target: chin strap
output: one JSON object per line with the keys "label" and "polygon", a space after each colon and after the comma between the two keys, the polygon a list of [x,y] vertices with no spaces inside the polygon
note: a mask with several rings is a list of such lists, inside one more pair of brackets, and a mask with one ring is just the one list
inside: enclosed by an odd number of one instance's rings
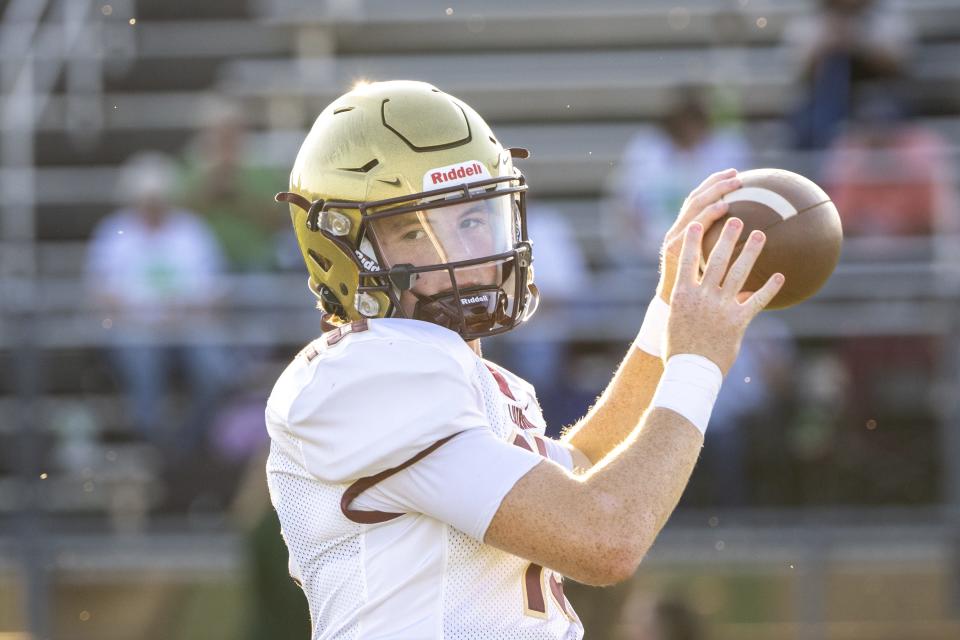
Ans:
{"label": "chin strap", "polygon": [[432,296],[426,296],[410,291],[419,299],[412,314],[412,318],[433,323],[454,331],[465,331],[469,333],[481,333],[489,331],[506,320],[507,297],[499,287],[475,287],[468,290],[461,290],[458,297],[457,292],[449,292]]}

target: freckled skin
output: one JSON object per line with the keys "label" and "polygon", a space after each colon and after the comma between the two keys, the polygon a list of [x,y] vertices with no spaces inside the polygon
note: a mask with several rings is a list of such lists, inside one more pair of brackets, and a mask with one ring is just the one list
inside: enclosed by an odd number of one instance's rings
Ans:
{"label": "freckled skin", "polygon": [[[687,483],[703,443],[701,432],[683,416],[665,408],[648,408],[663,370],[663,361],[636,348],[631,348],[605,391],[585,417],[563,437],[583,473],[571,474],[552,462],[542,462],[518,481],[502,502],[487,531],[485,542],[587,584],[604,585],[627,579],[634,572],[675,507]],[[743,223],[728,221],[701,280],[700,271],[700,245],[705,228],[725,214],[726,206],[718,198],[740,186],[735,170],[710,175],[687,199],[674,225],[665,237],[658,295],[671,304],[664,354],[695,353],[713,360],[725,375],[736,358],[743,332],[756,313],[771,300],[783,283],[775,274],[756,294],[738,294],[763,244],[762,234],[752,240],[731,267],[728,262]]]}
{"label": "freckled skin", "polygon": [[[498,245],[497,224],[498,211],[488,202],[477,201],[390,217],[372,224],[374,232],[381,240],[388,267],[398,264],[411,264],[415,266],[428,266],[499,253],[505,247]],[[450,290],[453,285],[445,270],[418,274],[411,289],[401,293],[400,304],[406,314],[411,315],[418,301],[412,293],[428,296]],[[472,268],[458,270],[457,279],[459,287],[495,284],[499,270],[495,265],[487,264]]]}

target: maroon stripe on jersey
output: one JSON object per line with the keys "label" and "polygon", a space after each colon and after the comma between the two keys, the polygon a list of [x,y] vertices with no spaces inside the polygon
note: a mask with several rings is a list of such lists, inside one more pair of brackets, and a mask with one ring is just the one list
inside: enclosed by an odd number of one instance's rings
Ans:
{"label": "maroon stripe on jersey", "polygon": [[546,445],[544,440],[538,436],[534,435],[534,440],[538,451],[541,456],[545,458],[549,458],[547,451]]}
{"label": "maroon stripe on jersey", "polygon": [[522,410],[516,406],[510,406],[509,410],[512,421],[519,427],[525,430],[534,429],[535,427],[526,417]]}
{"label": "maroon stripe on jersey", "polygon": [[521,409],[520,412],[520,422],[519,426],[524,429],[534,429],[535,425],[530,422],[525,415]]}
{"label": "maroon stripe on jersey", "polygon": [[[529,421],[520,407],[516,406],[509,406],[511,420],[520,428],[526,430],[535,428],[535,425]],[[487,364],[488,369],[495,379],[501,392],[508,398],[516,402],[517,400],[510,389],[506,380],[502,374]]]}
{"label": "maroon stripe on jersey", "polygon": [[542,572],[543,570],[541,566],[536,564],[530,564],[527,568],[524,576],[526,595],[526,604],[528,609],[538,613],[546,614],[546,604],[541,583]]}
{"label": "maroon stripe on jersey", "polygon": [[533,449],[527,441],[525,437],[518,433],[516,434],[512,444],[513,444],[529,451],[532,453]]}
{"label": "maroon stripe on jersey", "polygon": [[335,346],[342,338],[351,333],[356,333],[368,330],[368,323],[365,318],[338,327],[326,335],[326,344],[329,346]]}
{"label": "maroon stripe on jersey", "polygon": [[549,586],[556,602],[568,618],[570,617],[570,613],[568,609],[567,603],[563,589],[562,581],[557,578],[555,574],[551,573],[549,580]]}
{"label": "maroon stripe on jersey", "polygon": [[502,393],[510,399],[515,401],[516,399],[512,393],[506,380],[501,373],[488,365],[487,367],[495,379]]}
{"label": "maroon stripe on jersey", "polygon": [[347,488],[342,497],[340,505],[342,513],[351,521],[362,524],[376,524],[388,521],[404,515],[403,513],[391,513],[376,511],[355,510],[350,508],[351,503],[364,491],[395,474],[405,469],[425,457],[457,435],[457,433],[436,442],[400,465],[383,471],[373,476],[365,477],[356,481]]}

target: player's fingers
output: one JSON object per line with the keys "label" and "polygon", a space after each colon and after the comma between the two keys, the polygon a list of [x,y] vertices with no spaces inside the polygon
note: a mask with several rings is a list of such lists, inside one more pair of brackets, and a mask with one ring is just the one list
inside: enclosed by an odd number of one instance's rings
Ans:
{"label": "player's fingers", "polygon": [[743,226],[743,222],[738,218],[730,218],[725,224],[715,245],[712,250],[704,272],[702,281],[704,285],[719,286],[722,279],[727,270],[733,251]]}
{"label": "player's fingers", "polygon": [[690,192],[690,198],[698,195],[714,184],[722,180],[731,178],[737,175],[737,169],[731,168],[713,173],[705,179],[694,189]]}
{"label": "player's fingers", "polygon": [[679,216],[672,226],[667,236],[681,235],[686,226],[700,216],[709,205],[718,200],[721,194],[711,200],[701,198],[705,191],[722,179],[734,179],[737,173],[735,169],[729,169],[724,171],[715,173],[710,176],[687,196]]}
{"label": "player's fingers", "polygon": [[696,283],[698,278],[701,255],[701,244],[703,227],[698,223],[692,223],[686,227],[678,262],[677,283]]}
{"label": "player's fingers", "polygon": [[[703,225],[704,233],[719,219],[725,215],[729,208],[729,204],[721,200],[716,202],[705,209],[693,218],[692,222],[697,222]],[[665,253],[673,255],[678,254],[682,239],[684,227],[677,227],[682,220],[687,220],[685,224],[689,224],[689,218],[695,213],[691,211],[685,216],[681,216],[668,233],[667,233],[664,244],[664,249]]]}
{"label": "player's fingers", "polygon": [[747,280],[753,267],[763,248],[766,237],[762,231],[753,230],[744,244],[740,254],[734,262],[723,281],[723,289],[728,292],[736,293],[740,292]]}
{"label": "player's fingers", "polygon": [[735,176],[715,183],[711,185],[700,193],[692,197],[690,203],[690,208],[699,211],[719,200],[725,195],[742,187],[742,182],[739,177]]}
{"label": "player's fingers", "polygon": [[687,226],[691,222],[698,222],[703,225],[704,234],[715,221],[723,216],[729,208],[729,204],[723,201],[718,201],[700,212],[692,209],[684,211],[681,215],[674,223],[666,235],[664,246],[668,248],[672,248],[678,251],[682,240],[683,233]]}
{"label": "player's fingers", "polygon": [[774,273],[767,281],[764,285],[747,299],[743,306],[747,308],[752,318],[770,303],[781,289],[785,281],[784,276],[780,273]]}
{"label": "player's fingers", "polygon": [[705,233],[718,220],[724,216],[729,211],[729,204],[723,200],[719,200],[709,206],[696,216],[693,221],[698,222],[703,225]]}

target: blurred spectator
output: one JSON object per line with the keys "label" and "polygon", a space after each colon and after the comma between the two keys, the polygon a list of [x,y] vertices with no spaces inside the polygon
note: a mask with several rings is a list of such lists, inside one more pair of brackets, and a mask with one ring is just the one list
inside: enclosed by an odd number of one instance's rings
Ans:
{"label": "blurred spectator", "polygon": [[[303,591],[291,577],[289,569],[289,556],[277,515],[270,502],[267,485],[264,478],[267,450],[266,445],[252,456],[241,479],[232,504],[233,523],[242,533],[244,592],[244,605],[239,613],[244,618],[245,640],[271,640],[275,639],[308,640],[311,636],[311,620],[307,601]],[[263,431],[263,404],[261,399],[260,412],[260,430]]]}
{"label": "blurred spectator", "polygon": [[838,447],[844,458],[834,460],[833,470],[841,479],[835,491],[843,501],[860,503],[914,504],[937,500],[939,467],[936,423],[939,419],[935,399],[937,373],[952,337],[920,334],[910,335],[858,335],[843,339],[835,349],[850,381],[843,396],[846,404],[843,438]]}
{"label": "blurred spectator", "polygon": [[230,498],[232,522],[242,534],[245,585],[242,611],[246,640],[268,640],[277,639],[308,640],[311,636],[311,618],[304,591],[291,577],[288,551],[277,514],[271,503],[264,473],[270,442],[264,426],[264,399],[269,395],[278,374],[277,363],[271,360],[249,370],[242,385],[224,405],[216,419],[211,434],[211,461],[216,461],[220,478],[215,480]]}
{"label": "blurred spectator", "polygon": [[[791,387],[795,356],[794,339],[789,329],[781,320],[768,316],[761,316],[756,319],[746,333],[737,359],[727,375],[713,411],[697,476],[708,505],[739,507],[748,506],[756,496],[751,495],[750,460],[752,436],[758,430],[778,429],[778,423],[788,415],[781,405]],[[770,451],[759,451],[758,456],[767,457]]]}
{"label": "blurred spectator", "polygon": [[640,133],[627,145],[613,184],[614,198],[607,211],[609,221],[607,235],[610,245],[609,249],[616,262],[656,261],[663,237],[676,218],[684,200],[691,190],[713,172],[729,168],[746,169],[750,162],[750,152],[748,144],[740,132],[734,128],[715,129],[712,125],[708,103],[703,89],[686,88],[679,91],[661,122],[660,130]]}
{"label": "blurred spectator", "polygon": [[[958,223],[957,201],[949,143],[935,130],[907,119],[896,92],[887,86],[859,94],[854,119],[831,147],[824,168],[824,184],[842,216],[845,235],[864,238],[858,243],[849,242],[845,253],[887,262],[899,255],[955,261]],[[847,486],[859,486],[855,499],[862,501],[916,501],[932,494],[935,481],[917,444],[923,442],[922,425],[935,421],[927,395],[943,345],[936,336],[920,334],[896,336],[853,335],[838,341],[836,352],[848,374],[845,439],[840,445],[846,454],[841,461],[821,456],[817,447],[805,463],[810,479],[802,487],[807,502],[851,500]],[[832,477],[848,478],[873,471],[879,477],[869,482],[826,483],[817,472],[833,465]],[[884,458],[896,450],[897,463]],[[904,242],[911,237],[922,239],[919,243]],[[796,433],[817,433],[812,427]],[[897,473],[877,471],[890,468]]]}
{"label": "blurred spectator", "polygon": [[834,143],[828,153],[823,173],[825,185],[842,216],[845,234],[853,236],[897,236],[920,235],[956,230],[956,200],[953,188],[949,145],[937,132],[917,123],[908,121],[894,91],[887,88],[866,93],[860,100],[850,127]]}
{"label": "blurred spectator", "polygon": [[850,112],[854,89],[867,82],[892,78],[904,71],[913,40],[912,30],[905,16],[891,10],[885,3],[874,0],[820,0],[817,14],[795,21],[785,30],[785,39],[795,58],[804,94],[793,120],[794,145],[798,148],[820,149],[829,144]]}
{"label": "blurred spectator", "polygon": [[683,596],[677,595],[655,597],[636,587],[625,602],[620,621],[619,631],[616,635],[617,640],[701,640],[706,637],[703,630],[703,626],[697,614]]}
{"label": "blurred spectator", "polygon": [[792,383],[796,391],[795,404],[782,432],[786,437],[766,438],[782,455],[762,459],[760,473],[766,477],[776,478],[781,485],[780,492],[763,496],[775,504],[821,505],[835,504],[843,498],[840,488],[849,482],[844,469],[850,466],[850,450],[842,442],[845,432],[851,423],[849,412],[852,381],[851,373],[833,349],[808,354],[797,362],[792,375]]}
{"label": "blurred spectator", "polygon": [[[146,152],[131,158],[124,167],[119,182],[118,196],[127,205],[102,220],[94,231],[88,254],[87,283],[94,304],[103,312],[103,326],[112,340],[111,357],[128,400],[131,421],[142,435],[161,444],[172,445],[175,436],[181,450],[194,449],[200,442],[229,369],[221,348],[210,342],[216,335],[215,309],[220,293],[217,280],[223,262],[215,238],[198,217],[188,211],[171,207],[170,200],[176,181],[176,164],[161,154]],[[192,404],[184,425],[185,434],[169,433],[170,418],[160,409],[170,382],[171,365],[175,359],[182,363]]]}
{"label": "blurred spectator", "polygon": [[231,271],[250,272],[272,270],[275,265],[274,236],[286,223],[286,218],[278,212],[273,200],[274,194],[286,186],[286,179],[275,171],[252,165],[245,157],[247,141],[246,123],[242,109],[231,103],[217,102],[209,105],[203,119],[203,127],[186,156],[184,164],[183,187],[185,204],[204,217],[219,241]]}

